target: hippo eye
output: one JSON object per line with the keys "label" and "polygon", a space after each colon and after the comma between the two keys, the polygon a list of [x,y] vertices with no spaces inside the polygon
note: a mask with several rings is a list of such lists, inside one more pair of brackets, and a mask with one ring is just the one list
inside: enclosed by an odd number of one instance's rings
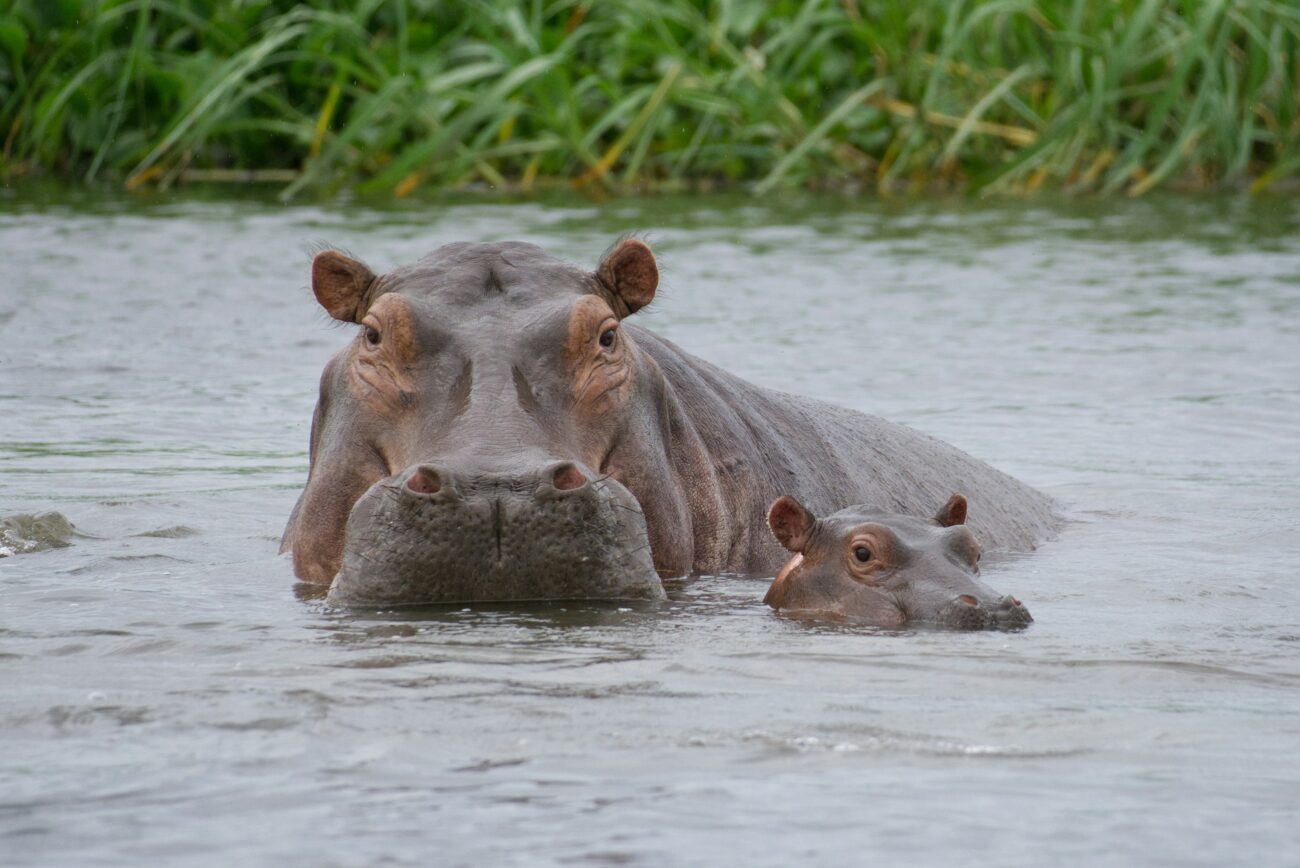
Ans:
{"label": "hippo eye", "polygon": [[860,563],[868,563],[872,558],[872,554],[871,550],[864,546],[859,546],[854,549],[853,553],[856,560]]}
{"label": "hippo eye", "polygon": [[607,349],[613,346],[616,338],[616,328],[612,327],[603,331],[599,338],[599,342],[602,347]]}
{"label": "hippo eye", "polygon": [[379,345],[381,338],[380,332],[372,326],[366,325],[364,327],[365,338],[368,344],[375,346]]}

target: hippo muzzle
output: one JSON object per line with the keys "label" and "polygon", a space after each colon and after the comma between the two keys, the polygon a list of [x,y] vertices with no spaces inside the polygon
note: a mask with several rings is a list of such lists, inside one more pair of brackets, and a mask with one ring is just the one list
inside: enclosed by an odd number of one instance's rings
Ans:
{"label": "hippo muzzle", "polygon": [[659,600],[666,596],[653,563],[645,522],[635,497],[620,484],[564,460],[530,473],[452,472],[446,468],[423,463],[375,484],[354,506],[347,521],[342,564],[330,587],[328,601],[348,606],[378,606],[574,599]]}
{"label": "hippo muzzle", "polygon": [[967,630],[1020,630],[1034,621],[1027,608],[1011,594],[990,602],[968,594],[961,594],[939,609],[935,622],[942,627]]}

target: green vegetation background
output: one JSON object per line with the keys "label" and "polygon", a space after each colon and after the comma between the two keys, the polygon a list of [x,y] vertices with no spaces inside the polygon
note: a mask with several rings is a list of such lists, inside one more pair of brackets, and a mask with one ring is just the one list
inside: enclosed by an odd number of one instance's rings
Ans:
{"label": "green vegetation background", "polygon": [[1019,192],[1045,187],[1071,191],[1140,194],[1157,187],[1269,186],[1300,171],[1300,2],[1293,0],[810,0],[803,2],[628,0],[527,2],[408,0],[302,3],[272,0],[7,0],[0,18],[0,177],[34,175],[157,186],[184,180],[278,180],[288,194],[349,186],[401,196],[426,187],[577,185],[594,189],[752,183],[761,192],[787,184]]}

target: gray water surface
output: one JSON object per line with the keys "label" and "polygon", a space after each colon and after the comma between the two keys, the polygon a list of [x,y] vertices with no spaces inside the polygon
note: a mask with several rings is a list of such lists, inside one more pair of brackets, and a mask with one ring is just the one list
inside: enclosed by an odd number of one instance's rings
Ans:
{"label": "gray water surface", "polygon": [[[0,193],[0,548],[0,623],[0,862],[7,864],[481,865],[540,864],[1300,864],[1300,201],[1203,198],[1106,203],[862,203],[831,197],[766,202],[730,197],[535,203],[284,206],[253,200],[100,201],[79,194],[43,201]],[[647,230],[666,271],[662,294],[638,319],[693,352],[757,382],[879,414],[938,435],[1053,495],[1070,519],[1055,542],[985,569],[988,583],[1025,601],[1038,620],[1024,633],[887,632],[786,621],[760,605],[767,581],[709,576],[673,583],[663,607],[567,606],[388,614],[346,613],[296,589],[277,539],[305,476],[308,429],[321,366],[352,332],[329,324],[305,286],[313,244],[338,244],[383,270],[451,240],[525,239],[590,264],[620,231]]]}

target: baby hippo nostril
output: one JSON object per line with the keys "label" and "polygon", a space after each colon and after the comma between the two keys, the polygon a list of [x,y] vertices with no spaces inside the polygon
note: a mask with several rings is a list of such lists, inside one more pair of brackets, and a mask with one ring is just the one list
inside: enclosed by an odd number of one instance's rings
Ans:
{"label": "baby hippo nostril", "polygon": [[994,614],[999,625],[1009,628],[1016,628],[1025,626],[1034,621],[1028,610],[1018,599],[1010,595],[1006,595],[1000,599],[998,608]]}
{"label": "baby hippo nostril", "polygon": [[587,483],[587,478],[576,466],[570,463],[565,463],[557,467],[554,471],[552,480],[555,488],[560,491],[568,491],[578,489]]}
{"label": "baby hippo nostril", "polygon": [[993,615],[984,607],[980,605],[978,600],[974,595],[962,594],[952,599],[950,603],[943,607],[938,614],[938,622],[950,628],[969,630],[978,630],[988,627]]}
{"label": "baby hippo nostril", "polygon": [[433,468],[426,466],[421,466],[411,473],[406,482],[407,488],[416,493],[430,495],[439,492],[442,487],[442,481],[440,476]]}

